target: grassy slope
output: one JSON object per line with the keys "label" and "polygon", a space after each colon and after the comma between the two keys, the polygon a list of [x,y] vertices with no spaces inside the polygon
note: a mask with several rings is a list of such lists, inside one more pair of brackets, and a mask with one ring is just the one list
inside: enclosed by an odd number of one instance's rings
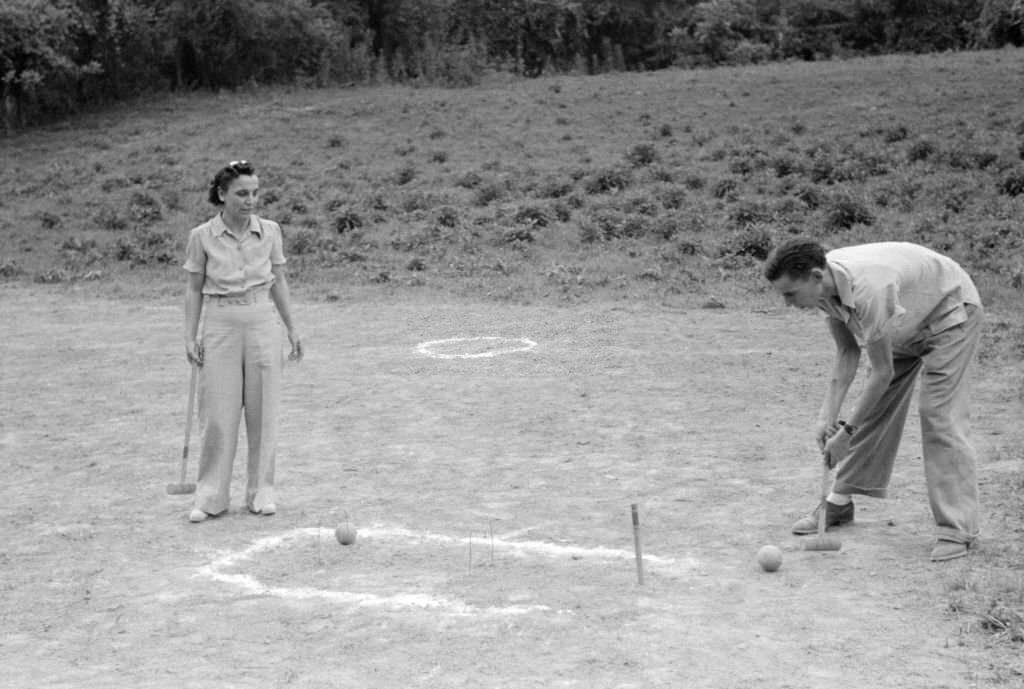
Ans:
{"label": "grassy slope", "polygon": [[137,104],[0,142],[5,165],[0,175],[0,273],[19,280],[60,281],[93,278],[99,292],[179,283],[178,272],[160,261],[178,262],[187,229],[210,215],[204,185],[214,169],[228,159],[247,158],[258,164],[265,193],[264,214],[285,224],[294,282],[312,299],[351,286],[385,283],[518,299],[587,298],[598,294],[659,299],[760,288],[754,259],[775,239],[793,231],[811,233],[836,243],[904,237],[944,248],[978,273],[994,298],[1015,279],[1020,199],[998,189],[1020,171],[1024,105],[1018,97],[1024,51],[1002,51],[722,69],[508,81],[469,91],[391,88],[198,95]]}
{"label": "grassy slope", "polygon": [[[635,299],[692,306],[715,294],[738,305],[745,298],[768,302],[755,260],[773,241],[792,232],[810,233],[835,244],[902,237],[935,246],[957,257],[976,275],[994,316],[982,360],[1019,367],[1024,313],[1017,304],[1022,280],[1019,223],[1024,192],[1024,102],[1019,99],[1024,50],[688,71],[506,81],[471,90],[388,88],[308,91],[279,90],[166,98],[114,110],[0,141],[0,280],[69,283],[91,294],[168,296],[181,290],[180,257],[188,228],[210,216],[204,186],[215,168],[230,159],[248,158],[261,170],[266,215],[284,224],[293,282],[302,300],[407,291],[519,300]],[[1023,640],[1024,588],[1019,578],[1019,551],[984,554],[977,573],[953,586],[950,610],[978,612],[1000,605],[998,634]],[[1021,483],[992,487],[991,502],[1000,519],[1021,530]]]}

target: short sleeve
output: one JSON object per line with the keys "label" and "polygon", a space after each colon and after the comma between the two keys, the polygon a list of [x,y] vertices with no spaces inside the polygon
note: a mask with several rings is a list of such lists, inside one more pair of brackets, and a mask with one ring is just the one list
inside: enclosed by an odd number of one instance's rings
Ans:
{"label": "short sleeve", "polygon": [[185,253],[186,258],[182,268],[193,273],[205,273],[206,265],[206,252],[203,246],[201,238],[201,227],[197,227],[191,231]]}
{"label": "short sleeve", "polygon": [[897,285],[889,283],[867,291],[857,299],[857,317],[860,323],[865,343],[874,342],[887,335],[892,335],[906,311],[899,303],[899,291]]}
{"label": "short sleeve", "polygon": [[283,249],[283,236],[280,227],[276,222],[271,224],[272,229],[271,236],[272,242],[270,254],[270,260],[272,265],[284,265],[287,261]]}

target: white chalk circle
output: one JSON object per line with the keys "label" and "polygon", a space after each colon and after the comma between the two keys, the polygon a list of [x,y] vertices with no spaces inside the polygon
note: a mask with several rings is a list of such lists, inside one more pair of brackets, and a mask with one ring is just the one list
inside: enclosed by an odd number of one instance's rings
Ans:
{"label": "white chalk circle", "polygon": [[530,351],[536,347],[537,343],[525,337],[513,338],[490,336],[478,336],[476,337],[460,337],[429,341],[421,343],[416,347],[416,351],[423,355],[439,359],[467,359],[488,358],[506,354]]}
{"label": "white chalk circle", "polygon": [[[572,610],[556,609],[544,604],[518,604],[510,600],[504,605],[479,605],[457,598],[422,590],[389,591],[382,581],[378,591],[349,591],[309,586],[282,586],[262,581],[252,568],[263,553],[282,549],[307,548],[311,539],[330,541],[334,538],[332,529],[317,528],[297,528],[275,535],[258,538],[240,550],[221,553],[207,564],[198,568],[196,575],[233,587],[242,595],[266,596],[292,600],[319,600],[362,608],[390,610],[431,610],[456,616],[479,615],[514,616],[536,613],[571,615]],[[618,561],[629,563],[634,557],[634,551],[602,547],[586,547],[516,539],[517,532],[477,540],[477,544],[516,558],[584,559],[605,571],[609,562]],[[473,546],[473,537],[460,537],[378,525],[360,528],[360,547],[375,542],[393,541],[413,547],[445,546],[460,551]],[[698,562],[688,557],[681,560],[645,554],[644,559],[650,570],[657,570],[670,576],[690,573],[697,568]]]}

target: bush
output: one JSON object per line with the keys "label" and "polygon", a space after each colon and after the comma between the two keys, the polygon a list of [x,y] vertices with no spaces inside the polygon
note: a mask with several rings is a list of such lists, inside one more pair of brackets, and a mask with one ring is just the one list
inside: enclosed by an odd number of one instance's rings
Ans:
{"label": "bush", "polygon": [[492,181],[484,183],[477,187],[473,199],[474,206],[486,206],[505,197],[507,190],[506,185],[496,181]]}
{"label": "bush", "polygon": [[520,226],[507,229],[502,234],[502,241],[509,244],[522,243],[530,243],[536,240],[532,227]]}
{"label": "bush", "polygon": [[683,186],[691,190],[697,191],[703,189],[706,185],[706,179],[699,175],[695,174],[691,174],[684,177],[682,181]]}
{"label": "bush", "polygon": [[722,179],[715,183],[712,188],[712,195],[716,198],[724,198],[734,196],[736,190],[738,186],[735,180],[729,179]]}
{"label": "bush", "polygon": [[883,133],[883,138],[886,143],[894,143],[908,139],[909,133],[906,127],[902,125],[897,125],[886,129]]}
{"label": "bush", "polygon": [[804,184],[796,190],[795,197],[801,201],[808,209],[817,209],[828,200],[828,195],[822,188],[814,184]]}
{"label": "bush", "polygon": [[928,160],[938,151],[937,146],[931,141],[927,139],[919,139],[910,146],[907,153],[907,157],[910,162],[916,162]]}
{"label": "bush", "polygon": [[318,247],[320,238],[319,233],[315,229],[305,228],[301,228],[289,233],[286,249],[290,255],[300,255],[314,253]]}
{"label": "bush", "polygon": [[766,226],[757,224],[749,226],[727,238],[720,246],[719,251],[722,256],[749,256],[762,261],[767,258],[774,244],[772,234]]}
{"label": "bush", "polygon": [[550,219],[545,210],[539,207],[533,206],[525,206],[518,209],[513,216],[513,222],[520,225],[526,225],[532,227],[547,227],[550,223]]}
{"label": "bush", "polygon": [[466,171],[456,178],[454,182],[456,186],[468,189],[474,189],[484,182],[481,175],[474,171]]}
{"label": "bush", "polygon": [[459,214],[457,208],[449,205],[445,205],[435,209],[434,221],[437,225],[448,228],[453,228],[459,223]]}
{"label": "bush", "polygon": [[589,194],[615,193],[628,187],[631,183],[631,175],[627,172],[617,168],[607,168],[591,175],[584,183],[584,190]]}
{"label": "bush", "polygon": [[114,248],[114,255],[117,260],[130,262],[133,266],[138,265],[168,264],[178,260],[178,252],[173,237],[167,234],[141,228],[124,237],[120,237],[117,241]]}
{"label": "bush", "polygon": [[842,229],[848,229],[856,224],[870,225],[874,223],[874,217],[864,202],[848,194],[843,193],[835,196],[829,201],[825,214],[825,223],[828,229],[835,231]]}
{"label": "bush", "polygon": [[753,224],[766,222],[772,219],[772,212],[768,205],[762,202],[744,199],[730,210],[729,217],[734,224],[741,227]]}
{"label": "bush", "polygon": [[403,186],[415,179],[417,172],[415,168],[412,164],[402,166],[395,171],[392,176],[392,182],[397,186]]}
{"label": "bush", "polygon": [[649,233],[655,224],[647,216],[626,214],[613,210],[602,210],[591,214],[582,220],[580,224],[581,240],[588,243],[599,241],[630,237],[634,238],[643,236]]}
{"label": "bush", "polygon": [[668,210],[677,210],[683,206],[687,198],[687,194],[684,189],[676,186],[669,186],[659,190],[657,196],[662,206]]}
{"label": "bush", "polygon": [[772,157],[769,161],[769,165],[774,171],[777,177],[783,177],[794,174],[799,174],[803,172],[803,163],[793,155],[783,153]]}
{"label": "bush", "polygon": [[332,224],[334,229],[339,235],[349,231],[362,228],[364,224],[363,218],[356,210],[351,207],[343,207],[339,213],[335,215]]}
{"label": "bush", "polygon": [[561,201],[555,201],[549,206],[551,215],[559,222],[567,222],[571,220],[572,216],[572,210],[568,203]]}
{"label": "bush", "polygon": [[632,166],[637,167],[642,167],[647,166],[655,162],[658,158],[657,150],[653,144],[645,143],[635,145],[627,152],[627,159]]}
{"label": "bush", "polygon": [[1024,194],[1024,168],[1019,168],[1004,176],[998,186],[999,193],[1013,197]]}
{"label": "bush", "polygon": [[552,175],[548,175],[540,180],[534,188],[534,193],[537,197],[544,198],[561,198],[571,193],[574,188],[574,183],[569,179]]}
{"label": "bush", "polygon": [[0,262],[0,279],[7,280],[13,279],[24,274],[24,270],[13,261],[3,260],[5,261]]}

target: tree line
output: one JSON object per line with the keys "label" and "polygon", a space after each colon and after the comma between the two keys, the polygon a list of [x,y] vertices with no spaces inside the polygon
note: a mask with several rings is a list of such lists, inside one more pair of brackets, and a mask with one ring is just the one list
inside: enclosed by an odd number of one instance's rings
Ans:
{"label": "tree line", "polygon": [[559,72],[595,72],[754,63],[790,59],[810,60],[895,52],[927,52],[1024,44],[1024,0],[47,0],[0,0],[0,72],[5,131],[31,125],[87,107],[161,91],[235,88],[249,84],[295,83],[313,86],[407,81],[454,86],[472,85],[488,70],[507,70],[528,76]]}

